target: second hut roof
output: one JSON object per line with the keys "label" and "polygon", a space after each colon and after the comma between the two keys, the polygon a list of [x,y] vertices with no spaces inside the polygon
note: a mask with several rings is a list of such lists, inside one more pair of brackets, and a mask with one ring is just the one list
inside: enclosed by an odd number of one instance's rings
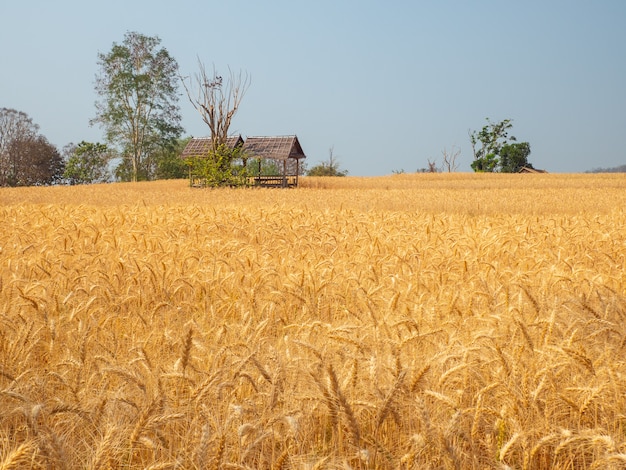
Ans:
{"label": "second hut roof", "polygon": [[298,159],[306,158],[298,139],[294,134],[289,136],[259,136],[247,137],[242,148],[245,155],[252,158],[265,158],[277,160]]}

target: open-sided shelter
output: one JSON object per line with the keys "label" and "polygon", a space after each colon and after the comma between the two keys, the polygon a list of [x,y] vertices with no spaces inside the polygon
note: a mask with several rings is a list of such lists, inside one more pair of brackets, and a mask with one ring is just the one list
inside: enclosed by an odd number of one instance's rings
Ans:
{"label": "open-sided shelter", "polygon": [[[289,135],[287,136],[259,136],[247,137],[242,148],[242,153],[246,160],[256,159],[259,166],[257,175],[254,179],[254,184],[260,186],[285,187],[293,187],[298,185],[298,177],[301,171],[301,160],[306,158],[298,139],[296,135]],[[264,175],[262,168],[264,162],[268,162],[273,163],[277,173],[276,175]]]}

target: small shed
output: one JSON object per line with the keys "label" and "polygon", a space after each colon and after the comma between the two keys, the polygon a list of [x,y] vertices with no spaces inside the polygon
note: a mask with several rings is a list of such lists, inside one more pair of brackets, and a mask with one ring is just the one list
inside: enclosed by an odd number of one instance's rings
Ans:
{"label": "small shed", "polygon": [[[301,171],[301,160],[306,158],[298,139],[296,135],[290,135],[286,136],[259,136],[247,137],[242,148],[242,153],[247,160],[252,159],[258,159],[258,171],[257,175],[254,179],[254,184],[258,186],[271,187],[294,187],[298,185],[298,177]],[[273,163],[278,174],[274,175],[264,175],[262,169],[262,165],[265,160]]]}
{"label": "small shed", "polygon": [[[200,138],[192,138],[187,144],[180,156],[184,159],[186,158],[199,157],[206,157],[212,149],[212,139],[209,137],[202,137]],[[227,137],[226,143],[225,143],[228,148],[233,149],[244,144],[244,141],[241,135],[231,136]]]}

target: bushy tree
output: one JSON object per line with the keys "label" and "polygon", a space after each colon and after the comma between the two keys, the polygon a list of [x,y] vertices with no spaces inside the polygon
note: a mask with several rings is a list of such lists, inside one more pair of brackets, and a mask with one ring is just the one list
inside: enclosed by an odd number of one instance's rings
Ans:
{"label": "bushy tree", "polygon": [[60,181],[63,171],[63,161],[60,154],[54,145],[50,144],[46,138],[38,133],[39,128],[26,113],[8,108],[0,108],[0,186],[22,186],[54,184]]}
{"label": "bushy tree", "polygon": [[156,169],[156,179],[177,179],[186,178],[188,175],[188,164],[180,156],[185,147],[191,138],[188,137],[183,139],[178,139],[171,145],[162,148],[156,155],[157,168]]}
{"label": "bushy tree", "polygon": [[247,185],[249,173],[247,168],[242,165],[234,165],[233,162],[243,159],[241,147],[230,148],[224,144],[220,144],[216,150],[210,150],[207,156],[196,157],[189,160],[187,164],[191,166],[191,172],[194,177],[200,180],[202,185],[210,187],[231,186],[240,186]]}
{"label": "bushy tree", "polygon": [[108,148],[106,144],[97,143],[93,143],[82,141],[75,147],[72,143],[67,151],[68,157],[65,166],[64,179],[71,184],[85,184],[100,183],[108,181],[111,177],[109,169],[109,164],[114,156],[113,152]]}
{"label": "bushy tree", "polygon": [[[508,133],[512,126],[511,119],[506,119],[497,123],[493,123],[487,117],[487,124],[479,131],[474,131],[470,133],[470,140],[474,156],[474,160],[471,165],[472,169],[477,172],[497,172],[500,164],[500,152],[503,146],[507,144],[509,138]],[[511,135],[510,140],[515,141],[515,137]]]}
{"label": "bushy tree", "polygon": [[15,148],[15,143],[19,141],[23,142],[37,136],[39,128],[26,113],[8,108],[0,108],[0,186],[7,186],[14,185],[17,178],[19,162],[17,154],[11,152],[10,150]]}
{"label": "bushy tree", "polygon": [[57,148],[53,145],[42,135],[13,141],[9,151],[14,162],[11,169],[8,180],[8,186],[34,186],[55,184],[61,182],[64,170],[64,162]]}
{"label": "bushy tree", "polygon": [[500,171],[503,173],[516,173],[525,167],[533,168],[532,164],[528,162],[528,157],[531,152],[529,142],[518,142],[520,143],[507,144],[502,147],[500,151]]}
{"label": "bushy tree", "polygon": [[488,124],[483,127],[480,132],[476,131],[470,133],[470,139],[474,156],[474,160],[470,166],[477,172],[493,172],[512,173],[517,172],[525,166],[532,168],[532,164],[527,161],[530,154],[530,145],[528,142],[510,143],[509,140],[516,141],[515,137],[508,134],[512,126],[511,119],[506,119],[498,123],[494,123],[487,119]]}
{"label": "bushy tree", "polygon": [[341,170],[339,164],[338,160],[336,156],[334,156],[334,151],[332,147],[329,150],[329,157],[327,161],[324,161],[319,164],[312,167],[306,172],[307,176],[323,176],[344,177],[348,175],[348,170]]}
{"label": "bushy tree", "polygon": [[96,117],[91,121],[105,128],[107,141],[113,145],[117,145],[122,156],[122,162],[116,171],[117,176],[123,180],[135,181],[145,179],[155,179],[157,164],[154,156],[163,148],[173,143],[182,133],[178,102],[178,64],[165,48],[159,48],[160,39],[133,32],[127,32],[121,45],[114,43],[111,52],[98,54],[100,71],[97,76],[95,89],[101,100],[96,103]]}

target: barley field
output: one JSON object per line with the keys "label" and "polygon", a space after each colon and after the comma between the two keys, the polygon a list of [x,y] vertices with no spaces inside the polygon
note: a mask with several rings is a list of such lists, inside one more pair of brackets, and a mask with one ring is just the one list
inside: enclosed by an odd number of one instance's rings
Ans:
{"label": "barley field", "polygon": [[626,469],[626,177],[621,175],[526,175],[418,174],[371,178],[303,178],[299,189],[192,189],[183,181],[65,187],[0,189],[0,469]]}

